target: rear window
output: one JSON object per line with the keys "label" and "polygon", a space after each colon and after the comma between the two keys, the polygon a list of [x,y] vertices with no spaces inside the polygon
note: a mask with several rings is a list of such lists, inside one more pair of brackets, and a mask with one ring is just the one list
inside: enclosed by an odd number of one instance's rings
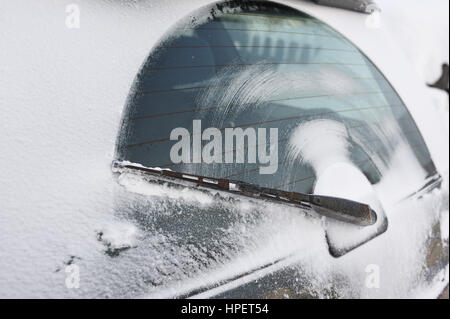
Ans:
{"label": "rear window", "polygon": [[[228,2],[199,10],[170,30],[164,39],[152,51],[137,77],[126,110],[117,148],[117,159],[141,164],[148,167],[160,167],[198,175],[239,180],[267,187],[306,193],[312,192],[316,178],[327,165],[339,161],[349,162],[356,166],[375,184],[390,166],[396,153],[400,147],[419,163],[425,178],[436,172],[420,133],[402,101],[388,82],[372,63],[348,40],[319,20],[290,8],[268,2],[252,2],[246,3]],[[189,132],[189,153],[180,148],[181,132]],[[240,138],[233,137],[229,129],[242,134]]]}

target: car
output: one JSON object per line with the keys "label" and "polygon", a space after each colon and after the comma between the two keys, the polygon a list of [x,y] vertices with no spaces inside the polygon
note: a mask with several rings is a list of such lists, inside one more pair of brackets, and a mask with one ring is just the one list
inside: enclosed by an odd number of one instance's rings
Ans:
{"label": "car", "polygon": [[[0,297],[189,298],[436,298],[448,283],[448,112],[433,105],[436,96],[445,103],[445,92],[433,93],[413,68],[383,22],[383,6],[370,5],[365,14],[305,1],[218,1],[200,0],[191,2],[87,3],[67,7],[65,26],[53,16],[62,9],[48,2],[41,18],[52,15],[48,23],[17,37],[4,36],[10,52],[30,39],[30,51],[6,55],[8,81],[2,79],[6,101],[15,110],[6,110],[1,144],[6,151],[1,176],[9,184],[2,186],[3,212],[0,271]],[[16,21],[6,20],[5,25],[15,25]]]}

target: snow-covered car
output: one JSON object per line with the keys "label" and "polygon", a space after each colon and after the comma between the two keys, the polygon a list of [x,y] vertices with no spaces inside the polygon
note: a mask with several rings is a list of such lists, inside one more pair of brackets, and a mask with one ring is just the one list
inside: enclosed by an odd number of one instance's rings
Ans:
{"label": "snow-covered car", "polygon": [[[0,297],[137,297],[160,298],[208,297],[231,298],[364,298],[437,297],[448,283],[448,97],[446,92],[430,88],[395,32],[396,12],[386,1],[364,1],[366,14],[295,0],[218,2],[199,0],[183,3],[179,1],[106,1],[56,5],[50,2],[5,5],[11,11],[20,10],[21,23],[7,15],[0,23],[15,32],[0,34],[7,49],[1,52],[0,93],[3,97],[1,153]],[[439,54],[432,68],[439,71],[448,58]],[[54,19],[58,11],[65,19]]]}

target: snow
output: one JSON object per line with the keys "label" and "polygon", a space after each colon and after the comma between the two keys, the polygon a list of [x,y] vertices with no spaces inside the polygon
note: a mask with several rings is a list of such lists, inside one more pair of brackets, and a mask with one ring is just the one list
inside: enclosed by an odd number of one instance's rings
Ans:
{"label": "snow", "polygon": [[[352,78],[345,72],[334,66],[316,66],[312,65],[306,70],[290,70],[289,65],[280,71],[272,65],[258,63],[250,66],[233,66],[224,68],[211,83],[207,83],[209,87],[198,99],[198,105],[206,107],[215,103],[226,107],[217,110],[215,116],[214,127],[223,127],[223,121],[231,115],[237,117],[243,113],[248,112],[250,108],[256,108],[264,105],[264,102],[278,96],[282,97],[291,92],[301,92],[306,95],[323,94],[330,94],[344,97],[351,94],[359,93],[364,89],[358,81]],[[227,83],[227,89],[223,91],[223,83]],[[234,107],[237,103],[243,106],[238,109]]]}
{"label": "snow", "polygon": [[[357,250],[339,259],[333,259],[328,253],[321,224],[297,209],[242,201],[225,205],[209,195],[189,190],[170,190],[165,186],[150,186],[130,175],[122,175],[118,184],[110,171],[123,108],[134,78],[151,49],[166,30],[190,11],[211,1],[204,0],[180,1],[77,1],[81,9],[81,29],[67,29],[64,23],[66,1],[3,1],[0,13],[0,220],[0,297],[4,298],[169,296],[222,279],[231,278],[240,273],[279,258],[286,258],[284,262],[220,288],[224,291],[298,261],[313,289],[327,286],[333,273],[341,273],[352,285],[341,293],[351,295],[355,292],[363,297],[405,297],[430,289],[425,286],[414,292],[416,283],[423,281],[421,255],[424,242],[440,212],[429,207],[441,207],[445,212],[441,229],[448,229],[448,187],[420,201],[388,205],[390,226],[395,232],[388,232]],[[379,3],[386,15],[400,15],[409,26],[417,24],[415,19],[426,19],[403,44],[411,62],[425,80],[435,79],[442,58],[448,56],[448,9],[440,9],[449,3],[441,0],[436,7],[428,6],[430,15],[422,15],[423,8],[412,4],[405,10],[397,10],[388,0]],[[438,113],[414,111],[441,172],[448,171],[448,148],[441,146],[448,143],[448,100],[441,94],[411,81],[403,85],[393,66],[387,73],[413,111],[421,104],[436,108]],[[364,270],[368,263],[379,264],[382,272],[380,289],[370,290],[362,286],[366,274]],[[68,289],[65,284],[64,266],[75,262],[80,268],[80,289]],[[357,13],[347,19],[346,13],[331,13],[336,9],[325,8],[316,10],[336,21],[355,21]],[[195,247],[184,241],[191,232],[205,233],[208,239]],[[232,222],[216,228],[209,226],[231,215]],[[373,57],[377,44],[361,41]],[[121,250],[115,257],[104,253],[108,247]],[[144,228],[141,219],[155,221],[154,228]],[[383,57],[376,60],[385,71],[390,68]],[[191,219],[199,222],[196,229],[185,229]],[[312,11],[312,6],[295,1],[296,5]],[[398,186],[393,178],[385,193]],[[443,284],[439,281],[439,286],[432,287],[434,297]],[[403,28],[396,36],[401,39],[407,31]],[[209,257],[214,251],[221,251],[224,255]],[[145,214],[136,214],[143,206]],[[448,282],[448,269],[443,282]],[[410,94],[411,89],[422,97]]]}
{"label": "snow", "polygon": [[[376,235],[381,231],[386,220],[384,209],[374,188],[364,174],[353,164],[348,160],[344,162],[336,161],[325,169],[320,171],[314,189],[314,194],[344,198],[367,204],[377,213],[377,220],[374,225],[366,227],[361,227],[336,221],[327,218],[324,223],[328,239],[335,249],[348,250],[358,246],[363,243],[369,238]],[[345,179],[346,183],[342,183]]]}
{"label": "snow", "polygon": [[[104,280],[114,276],[116,264],[103,253],[104,245],[97,240],[97,231],[105,225],[117,221],[114,211],[114,190],[119,186],[113,181],[110,168],[123,108],[133,80],[150,49],[160,36],[160,31],[187,13],[182,6],[173,10],[166,7],[170,2],[76,1],[81,10],[81,29],[68,29],[65,25],[67,1],[2,1],[0,15],[0,109],[0,166],[0,297],[64,297],[86,295],[95,296],[86,283],[90,274]],[[64,286],[65,271],[54,272],[63,266],[72,256],[78,256],[82,280],[80,290],[69,290]],[[106,266],[99,275],[95,272]],[[192,0],[192,6],[201,3]]]}
{"label": "snow", "polygon": [[207,205],[213,203],[213,198],[201,192],[188,189],[190,188],[177,189],[170,187],[165,184],[161,185],[152,184],[143,179],[141,176],[137,176],[133,174],[122,173],[118,179],[118,183],[123,186],[129,191],[143,195],[166,197],[170,199],[183,200],[189,202],[193,202],[200,205]]}
{"label": "snow", "polygon": [[[348,38],[374,63],[394,87],[406,105],[422,134],[432,155],[433,160],[444,176],[449,166],[448,129],[448,115],[443,117],[441,113],[429,109],[434,107],[430,100],[430,90],[424,83],[424,79],[417,74],[427,69],[429,63],[435,65],[436,70],[440,69],[443,62],[440,57],[448,55],[448,46],[442,45],[448,37],[448,27],[442,28],[448,24],[448,11],[440,9],[449,7],[445,0],[436,0],[436,5],[431,5],[427,2],[416,1],[408,1],[409,8],[399,8],[405,2],[398,0],[391,1],[399,4],[395,7],[391,6],[389,1],[376,1],[381,9],[380,22],[377,26],[368,25],[369,16],[312,4],[295,0],[286,0],[285,2],[306,12],[319,19],[327,21],[329,25]],[[431,29],[430,33],[417,33],[417,38],[407,34],[405,29],[423,27]],[[418,59],[414,60],[410,57],[422,56],[422,52],[427,52],[436,48],[427,60]],[[420,22],[421,16],[428,17],[428,24],[417,26],[416,17]],[[433,36],[444,32],[444,36]],[[426,40],[425,48],[421,47]],[[399,30],[398,24],[403,25]],[[404,38],[412,40],[407,42]],[[402,19],[407,14],[408,18]]]}
{"label": "snow", "polygon": [[[147,298],[166,298],[186,294],[199,287],[206,287],[217,282],[226,281],[247,272],[257,269],[263,265],[270,264],[278,260],[282,261],[268,269],[257,272],[257,275],[250,275],[250,278],[256,278],[299,260],[300,255],[303,259],[313,255],[318,261],[322,258],[329,258],[324,238],[320,220],[314,220],[308,217],[298,209],[275,204],[266,204],[254,203],[244,200],[239,205],[238,209],[244,212],[256,210],[263,216],[263,221],[254,225],[240,225],[239,233],[246,247],[241,253],[225,264],[220,265],[203,272],[199,275],[189,279],[171,284],[159,289],[150,289],[149,293],[141,296]],[[236,286],[245,283],[246,279],[241,280],[232,280],[228,285],[206,293],[202,297],[213,296],[220,292],[226,291]],[[283,228],[282,232],[278,231]]]}
{"label": "snow", "polygon": [[331,120],[313,120],[298,126],[293,132],[289,140],[289,157],[292,161],[296,159],[301,160],[311,165],[315,171],[317,176],[320,176],[322,172],[334,163],[346,162],[350,161],[348,134],[347,129],[343,123]]}
{"label": "snow", "polygon": [[138,230],[135,225],[131,224],[123,223],[117,223],[106,226],[105,228],[98,231],[100,237],[99,239],[108,247],[106,248],[114,250],[121,249],[130,248],[136,245],[136,238]]}
{"label": "snow", "polygon": [[424,2],[418,1],[408,1],[406,5],[404,0],[376,0],[382,11],[382,21],[390,31],[403,49],[416,71],[425,83],[434,83],[440,76],[442,72],[441,67],[443,63],[449,63],[449,1],[445,0],[433,0]]}
{"label": "snow", "polygon": [[447,209],[446,211],[442,211],[440,219],[441,219],[441,227],[440,231],[441,235],[441,239],[444,241],[449,239],[449,227],[447,227],[449,224],[449,212]]}
{"label": "snow", "polygon": [[449,267],[448,265],[443,269],[432,279],[432,285],[417,288],[412,295],[412,298],[419,299],[437,299],[441,295],[445,288],[448,284],[449,280]]}

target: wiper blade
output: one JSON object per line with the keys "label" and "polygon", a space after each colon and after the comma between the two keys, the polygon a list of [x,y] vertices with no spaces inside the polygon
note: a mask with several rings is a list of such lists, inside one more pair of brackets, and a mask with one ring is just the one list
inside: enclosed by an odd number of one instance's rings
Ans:
{"label": "wiper blade", "polygon": [[366,204],[346,199],[328,196],[316,195],[285,191],[263,187],[241,181],[209,177],[177,172],[169,170],[144,167],[144,166],[127,162],[113,161],[113,170],[119,172],[124,169],[128,169],[142,172],[159,180],[172,182],[181,181],[187,182],[188,184],[242,195],[248,197],[268,200],[280,203],[284,203],[306,208],[311,209],[321,216],[324,216],[344,222],[354,224],[360,226],[369,226],[375,224],[377,217],[376,212]]}

